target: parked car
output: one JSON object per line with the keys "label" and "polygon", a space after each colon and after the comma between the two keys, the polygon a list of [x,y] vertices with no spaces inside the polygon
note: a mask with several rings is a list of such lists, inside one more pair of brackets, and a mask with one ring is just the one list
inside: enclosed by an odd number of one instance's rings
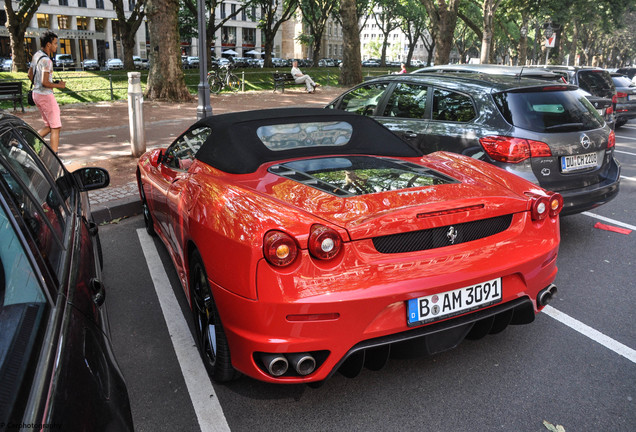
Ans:
{"label": "parked car", "polygon": [[633,80],[635,75],[636,75],[636,67],[624,67],[616,70],[616,72],[626,76]]}
{"label": "parked car", "polygon": [[614,114],[616,106],[616,90],[610,75],[608,71],[600,68],[579,67],[569,66],[558,66],[550,65],[544,67],[546,70],[561,74],[567,82],[578,86],[589,94],[586,96],[602,116],[611,128],[614,128],[615,120]]}
{"label": "parked car", "polygon": [[106,61],[106,70],[123,70],[124,66],[123,62],[119,59],[117,58],[113,58]]}
{"label": "parked car", "polygon": [[281,58],[273,57],[271,59],[273,67],[285,67],[290,66],[291,68],[291,63],[288,64],[287,60]]}
{"label": "parked car", "polygon": [[329,58],[323,58],[318,61],[318,66],[321,67],[335,67],[336,65],[333,59]]}
{"label": "parked car", "polygon": [[626,76],[620,73],[612,73],[611,76],[615,87],[617,91],[616,96],[616,112],[615,110],[616,122],[615,127],[618,128],[623,126],[629,120],[636,118],[636,85]]}
{"label": "parked car", "polygon": [[21,425],[28,429],[40,429],[36,425],[58,425],[61,431],[133,431],[133,424],[126,386],[112,350],[104,300],[105,290],[101,277],[101,250],[97,226],[91,216],[87,191],[105,187],[110,183],[108,173],[101,168],[83,168],[70,174],[41,137],[23,121],[11,115],[1,114],[0,120],[0,386],[2,393],[0,408],[0,430],[19,430]]}
{"label": "parked car", "polygon": [[100,70],[100,67],[98,61],[94,59],[88,58],[81,61],[82,69],[87,70],[92,70],[96,71]]}
{"label": "parked car", "polygon": [[148,59],[141,58],[140,56],[133,56],[133,61],[135,69],[140,70],[149,69],[149,63]]}
{"label": "parked car", "polygon": [[518,175],[546,189],[562,193],[565,202],[563,214],[575,213],[590,209],[609,201],[619,193],[620,167],[614,157],[615,134],[584,96],[584,92],[573,85],[502,75],[455,73],[434,74],[410,74],[385,76],[370,80],[346,92],[327,107],[372,116],[426,154],[441,150],[459,153],[486,161]]}
{"label": "parked car", "polygon": [[10,72],[12,68],[12,59],[8,58],[10,59],[4,59],[2,62],[2,71],[5,72]]}
{"label": "parked car", "polygon": [[189,67],[192,68],[198,69],[199,67],[199,57],[195,56],[188,56],[187,59]]}
{"label": "parked car", "polygon": [[315,108],[286,108],[217,115],[198,121],[166,148],[149,151],[139,159],[137,175],[147,232],[158,235],[169,250],[192,310],[198,348],[212,378],[219,382],[235,379],[238,371],[259,380],[277,383],[309,383],[323,381],[337,371],[353,377],[365,366],[376,369],[385,363],[391,350],[407,349],[413,344],[432,353],[455,347],[468,333],[473,339],[503,330],[510,323],[530,323],[554,293],[559,235],[560,194],[547,192],[524,179],[477,160],[456,154],[439,152],[426,156],[369,117]]}
{"label": "parked car", "polygon": [[381,63],[381,61],[377,59],[368,59],[362,61],[362,67],[379,67]]}
{"label": "parked car", "polygon": [[59,69],[73,69],[75,66],[75,62],[73,58],[70,54],[56,54],[54,60],[54,68]]}

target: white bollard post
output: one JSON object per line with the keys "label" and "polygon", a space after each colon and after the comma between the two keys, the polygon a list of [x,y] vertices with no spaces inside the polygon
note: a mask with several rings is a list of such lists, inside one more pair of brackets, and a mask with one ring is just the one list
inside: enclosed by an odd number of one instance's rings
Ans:
{"label": "white bollard post", "polygon": [[128,72],[128,98],[129,120],[130,133],[131,153],[133,157],[138,157],[146,152],[146,145],[143,112],[143,97],[140,80],[141,72]]}

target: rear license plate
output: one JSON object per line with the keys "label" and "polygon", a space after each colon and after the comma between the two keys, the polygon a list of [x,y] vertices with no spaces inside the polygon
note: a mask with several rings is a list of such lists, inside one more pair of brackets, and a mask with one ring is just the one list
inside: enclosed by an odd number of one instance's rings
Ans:
{"label": "rear license plate", "polygon": [[450,317],[479,309],[500,302],[502,298],[501,278],[491,280],[467,287],[432,295],[409,300],[407,307],[407,321],[409,326],[419,325]]}
{"label": "rear license plate", "polygon": [[578,155],[567,156],[561,157],[561,168],[562,172],[569,172],[578,170],[583,169],[595,167],[597,166],[597,152]]}
{"label": "rear license plate", "polygon": [[629,101],[636,100],[636,95],[628,95],[628,99]]}

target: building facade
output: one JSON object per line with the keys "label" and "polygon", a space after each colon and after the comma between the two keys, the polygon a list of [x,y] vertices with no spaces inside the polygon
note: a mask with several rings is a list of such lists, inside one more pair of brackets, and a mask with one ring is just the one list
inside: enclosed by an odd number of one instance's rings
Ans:
{"label": "building facade", "polygon": [[[77,64],[87,58],[97,59],[102,66],[108,58],[122,58],[123,52],[116,13],[110,0],[44,0],[31,20],[25,34],[27,59],[40,48],[39,37],[45,30],[51,30],[58,35],[58,53],[71,54]],[[0,56],[8,58],[11,54],[8,29],[6,27],[7,18],[6,13],[3,9],[0,13]],[[135,37],[135,50],[133,54],[145,58],[147,51],[147,36],[146,26],[142,24]],[[134,8],[135,0],[124,0],[124,5],[126,16],[130,16],[130,11]],[[18,3],[14,1],[14,10],[18,10]]]}

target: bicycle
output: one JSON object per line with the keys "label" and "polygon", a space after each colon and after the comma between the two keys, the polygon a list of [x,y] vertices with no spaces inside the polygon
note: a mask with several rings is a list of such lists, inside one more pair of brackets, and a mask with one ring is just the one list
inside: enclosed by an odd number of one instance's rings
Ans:
{"label": "bicycle", "polygon": [[217,94],[221,92],[226,87],[235,92],[239,90],[241,83],[240,79],[230,70],[234,67],[228,64],[216,68],[212,71],[208,72],[208,84],[212,93]]}

